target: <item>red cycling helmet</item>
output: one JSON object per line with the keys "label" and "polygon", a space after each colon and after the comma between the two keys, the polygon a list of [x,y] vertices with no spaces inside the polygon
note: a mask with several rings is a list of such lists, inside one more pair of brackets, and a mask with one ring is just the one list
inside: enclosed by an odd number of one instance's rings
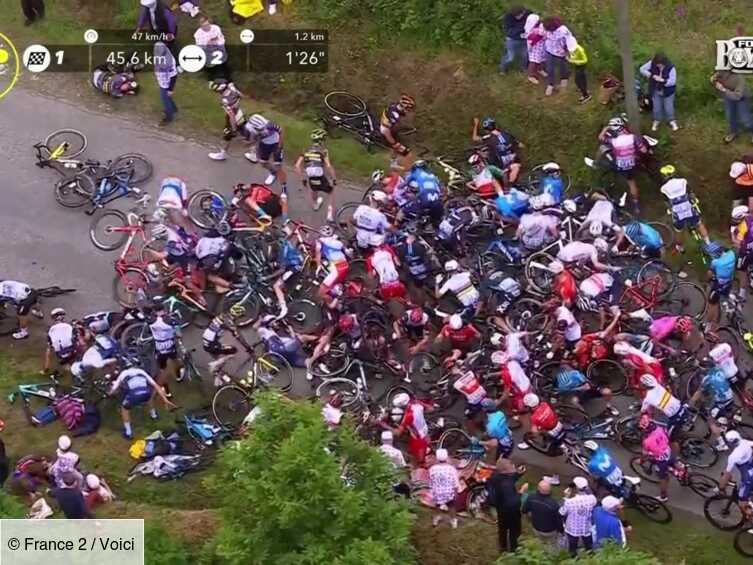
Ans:
{"label": "red cycling helmet", "polygon": [[424,314],[423,309],[419,306],[418,306],[410,310],[409,314],[409,318],[411,322],[415,323],[419,323],[423,320]]}
{"label": "red cycling helmet", "polygon": [[339,317],[338,325],[341,331],[345,332],[349,332],[354,328],[356,320],[354,314],[346,314]]}
{"label": "red cycling helmet", "polygon": [[598,339],[592,342],[590,353],[593,359],[602,359],[606,358],[609,354],[609,350],[607,345],[604,340]]}
{"label": "red cycling helmet", "polygon": [[684,335],[690,334],[693,328],[693,322],[689,317],[683,316],[678,319],[675,326],[678,332]]}

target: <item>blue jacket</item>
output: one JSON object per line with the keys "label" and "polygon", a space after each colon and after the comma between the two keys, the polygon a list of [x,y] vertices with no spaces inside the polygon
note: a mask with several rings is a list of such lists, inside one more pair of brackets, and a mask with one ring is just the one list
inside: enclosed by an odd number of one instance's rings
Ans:
{"label": "blue jacket", "polygon": [[[658,66],[653,63],[653,58],[640,67],[641,74],[649,79],[649,95],[653,96],[656,91],[661,97],[669,97],[675,93],[677,76],[675,66],[670,62],[660,72]],[[656,74],[664,78],[664,82],[656,82],[653,78]]]}
{"label": "blue jacket", "polygon": [[613,513],[606,510],[603,507],[599,506],[593,510],[593,522],[595,529],[595,537],[594,541],[596,546],[602,545],[608,541],[612,541],[623,547],[626,543],[624,532],[621,522],[618,516]]}

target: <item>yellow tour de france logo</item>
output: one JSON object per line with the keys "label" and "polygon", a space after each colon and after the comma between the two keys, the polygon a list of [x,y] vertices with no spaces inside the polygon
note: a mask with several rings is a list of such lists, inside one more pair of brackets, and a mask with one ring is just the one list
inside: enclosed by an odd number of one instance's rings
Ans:
{"label": "yellow tour de france logo", "polygon": [[0,32],[0,99],[10,92],[18,80],[20,73],[20,60],[17,49],[7,36]]}

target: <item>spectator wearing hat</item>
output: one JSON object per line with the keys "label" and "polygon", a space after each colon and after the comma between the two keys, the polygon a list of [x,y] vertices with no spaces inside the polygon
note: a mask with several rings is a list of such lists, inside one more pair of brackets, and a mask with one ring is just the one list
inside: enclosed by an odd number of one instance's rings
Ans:
{"label": "spectator wearing hat", "polygon": [[570,486],[564,492],[566,497],[560,509],[560,513],[565,519],[564,530],[568,540],[568,548],[571,556],[575,557],[580,543],[588,550],[592,550],[593,544],[591,531],[593,510],[598,502],[595,496],[590,492],[588,480],[579,476],[574,478]]}
{"label": "spectator wearing hat", "polygon": [[87,511],[90,512],[96,507],[114,499],[115,497],[111,489],[104,479],[90,473],[86,476],[84,488],[82,492],[84,499]]}
{"label": "spectator wearing hat", "polygon": [[526,482],[519,487],[515,486],[524,471],[523,467],[516,467],[509,459],[501,458],[497,461],[495,471],[487,483],[491,504],[497,509],[498,540],[500,552],[514,552],[517,548],[522,527],[521,520],[521,494],[527,491],[528,486]]}
{"label": "spectator wearing hat", "polygon": [[595,528],[594,540],[596,547],[601,547],[604,543],[612,541],[622,547],[626,547],[627,543],[625,529],[619,516],[622,509],[622,500],[612,496],[606,496],[602,501],[600,506],[596,507],[593,512],[593,521]]}
{"label": "spectator wearing hat", "polygon": [[560,512],[560,502],[551,495],[552,484],[546,480],[541,480],[537,486],[537,491],[528,496],[525,501],[522,508],[522,513],[529,515],[533,531],[544,543],[555,546],[559,536],[563,531],[562,518]]}
{"label": "spectator wearing hat", "polygon": [[528,54],[526,40],[525,26],[527,19],[531,12],[523,6],[517,5],[510,8],[507,13],[503,16],[502,25],[505,35],[505,49],[499,67],[500,72],[505,73],[517,58],[522,69],[525,71],[528,65]]}
{"label": "spectator wearing hat", "polygon": [[431,466],[428,471],[429,483],[433,501],[440,512],[437,512],[432,519],[432,523],[434,527],[438,526],[442,519],[443,513],[449,511],[450,517],[450,524],[453,529],[457,528],[458,522],[456,515],[456,498],[461,489],[461,485],[458,471],[456,467],[449,463],[449,456],[447,450],[441,448],[436,450],[436,463]]}
{"label": "spectator wearing hat", "polygon": [[79,486],[79,478],[75,473],[69,472],[65,472],[62,476],[62,485],[49,491],[56,500],[67,519],[85,519],[91,517],[87,510],[83,495]]}
{"label": "spectator wearing hat", "polygon": [[531,13],[526,19],[524,30],[526,40],[528,60],[528,81],[534,84],[539,84],[539,76],[547,76],[543,68],[546,61],[545,38],[546,32],[543,26],[543,22],[539,15]]}
{"label": "spectator wearing hat", "polygon": [[210,87],[214,87],[219,79],[232,82],[231,72],[228,66],[228,56],[225,37],[219,25],[213,23],[211,19],[205,15],[199,16],[199,27],[194,34],[194,43],[198,46],[202,47],[206,54],[206,61],[205,70],[209,80]]}
{"label": "spectator wearing hat", "polygon": [[568,86],[569,68],[567,57],[569,52],[568,47],[568,43],[572,44],[574,39],[570,30],[564,25],[559,17],[549,17],[544,19],[543,26],[546,33],[545,40],[545,48],[547,56],[546,63],[546,68],[548,84],[545,92],[546,96],[551,96],[555,90],[556,79],[559,73],[560,83],[560,88],[564,89]]}
{"label": "spectator wearing hat", "polygon": [[[394,435],[390,430],[386,430],[381,433],[381,442],[380,450],[388,459],[398,473],[402,473],[407,466],[403,453],[399,449],[394,446]],[[393,485],[393,490],[397,493],[409,498],[410,494],[410,486],[404,481],[399,481]]]}
{"label": "spectator wearing hat", "polygon": [[58,439],[56,452],[57,458],[50,468],[49,473],[52,485],[63,486],[62,480],[64,473],[70,473],[76,477],[79,487],[83,482],[83,475],[77,470],[80,460],[79,455],[71,450],[72,444],[71,438],[67,435],[61,435]]}

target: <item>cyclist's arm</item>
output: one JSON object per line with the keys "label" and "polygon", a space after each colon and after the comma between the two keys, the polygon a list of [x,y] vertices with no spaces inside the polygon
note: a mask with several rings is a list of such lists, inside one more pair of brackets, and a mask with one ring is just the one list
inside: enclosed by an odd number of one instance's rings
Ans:
{"label": "cyclist's arm", "polygon": [[119,388],[121,385],[123,381],[123,377],[121,373],[112,384],[109,391],[109,395],[113,395]]}
{"label": "cyclist's arm", "polygon": [[332,164],[328,154],[325,157],[324,162],[326,169],[329,174],[333,184],[337,184],[337,177],[335,169]]}
{"label": "cyclist's arm", "polygon": [[601,262],[598,257],[598,254],[595,250],[591,257],[591,261],[594,268],[599,271],[606,272],[614,269],[610,266]]}
{"label": "cyclist's arm", "polygon": [[52,348],[49,342],[45,351],[44,358],[43,371],[45,372],[49,371],[51,363],[52,353]]}
{"label": "cyclist's arm", "polygon": [[722,492],[725,490],[730,480],[732,475],[731,471],[726,470],[721,473],[721,476],[719,482],[719,491]]}
{"label": "cyclist's arm", "polygon": [[480,136],[478,131],[480,122],[478,118],[474,118],[473,120],[472,135],[472,141],[475,143],[482,141],[482,137]]}
{"label": "cyclist's arm", "polygon": [[703,387],[699,387],[698,389],[692,396],[688,401],[688,405],[691,407],[696,407],[698,401],[702,398],[703,394]]}
{"label": "cyclist's arm", "polygon": [[315,248],[315,262],[317,266],[317,268],[321,268],[321,245],[322,244],[317,241]]}
{"label": "cyclist's arm", "polygon": [[302,177],[302,181],[305,185],[306,183],[306,179],[303,171],[302,166],[304,159],[302,155],[297,158],[297,159],[294,164],[294,168],[298,175]]}

